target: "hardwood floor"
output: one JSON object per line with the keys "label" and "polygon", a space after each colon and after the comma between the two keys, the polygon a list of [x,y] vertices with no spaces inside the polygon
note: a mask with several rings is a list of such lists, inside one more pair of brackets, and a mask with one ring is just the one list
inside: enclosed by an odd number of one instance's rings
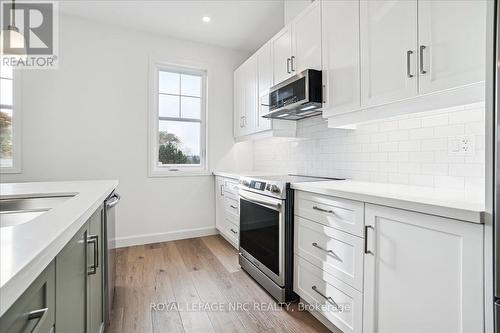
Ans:
{"label": "hardwood floor", "polygon": [[119,249],[117,255],[117,275],[115,300],[110,329],[110,333],[121,333],[138,332],[144,333],[171,332],[301,332],[330,332],[308,312],[298,310],[297,304],[292,304],[288,309],[279,307],[276,303],[253,279],[240,269],[236,250],[219,235],[206,237],[152,244]]}

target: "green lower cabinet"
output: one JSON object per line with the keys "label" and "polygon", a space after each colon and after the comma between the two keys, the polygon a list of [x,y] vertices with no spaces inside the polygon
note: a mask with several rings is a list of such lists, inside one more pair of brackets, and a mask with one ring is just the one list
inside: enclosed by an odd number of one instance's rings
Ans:
{"label": "green lower cabinet", "polygon": [[103,251],[104,247],[103,234],[103,208],[101,205],[59,253],[51,264],[44,270],[0,319],[0,332],[11,333],[102,333],[104,326],[104,309],[103,305],[104,285],[103,269],[104,259]]}
{"label": "green lower cabinet", "polygon": [[56,333],[86,333],[87,313],[87,247],[88,224],[86,223],[56,257]]}
{"label": "green lower cabinet", "polygon": [[104,246],[103,237],[103,209],[101,208],[96,211],[89,220],[89,233],[88,238],[90,241],[88,249],[88,261],[90,269],[89,269],[87,294],[88,304],[88,333],[101,333],[104,327],[103,296],[103,288],[104,284],[103,275],[103,265],[104,261],[103,252]]}
{"label": "green lower cabinet", "polygon": [[17,333],[25,332],[42,333],[46,333],[53,332],[55,321],[55,266],[53,261],[36,279],[28,288],[0,319],[0,332]]}

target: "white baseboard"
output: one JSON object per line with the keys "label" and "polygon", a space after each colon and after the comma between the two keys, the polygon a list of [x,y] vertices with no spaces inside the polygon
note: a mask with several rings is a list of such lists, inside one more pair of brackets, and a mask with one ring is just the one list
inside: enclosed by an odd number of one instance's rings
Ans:
{"label": "white baseboard", "polygon": [[115,239],[117,248],[139,245],[184,239],[206,236],[213,235],[217,234],[218,232],[215,227],[203,227],[199,228],[185,229],[161,233],[145,234],[134,236],[118,237]]}

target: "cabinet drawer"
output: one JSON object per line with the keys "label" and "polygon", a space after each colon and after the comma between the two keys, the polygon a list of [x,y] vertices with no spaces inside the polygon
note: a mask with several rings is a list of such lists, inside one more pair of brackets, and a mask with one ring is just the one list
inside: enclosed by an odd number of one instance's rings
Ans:
{"label": "cabinet drawer", "polygon": [[227,179],[225,179],[224,185],[224,189],[226,196],[228,196],[236,200],[238,199],[238,181]]}
{"label": "cabinet drawer", "polygon": [[52,332],[55,322],[55,266],[53,261],[36,279],[21,296],[0,319],[0,327],[3,332],[15,333],[20,332],[41,332],[45,333]]}
{"label": "cabinet drawer", "polygon": [[231,241],[236,248],[238,248],[239,244],[239,226],[229,219],[225,218],[224,221],[223,231],[224,235],[225,236]]}
{"label": "cabinet drawer", "polygon": [[295,222],[296,229],[295,236],[295,253],[301,257],[307,260],[316,266],[362,292],[363,284],[363,248],[364,244],[363,239],[327,226],[298,217],[296,217]]}
{"label": "cabinet drawer", "polygon": [[299,216],[358,236],[363,237],[364,213],[364,203],[340,198],[327,196],[305,192],[297,191],[295,201],[295,214]]}
{"label": "cabinet drawer", "polygon": [[228,215],[226,214],[232,215],[233,219],[234,219],[238,220],[239,214],[239,201],[226,196],[224,199],[224,207],[226,215]]}
{"label": "cabinet drawer", "polygon": [[294,290],[301,298],[312,306],[319,313],[345,333],[349,332],[358,333],[362,332],[362,294],[358,291],[325,272],[316,267],[302,258],[295,256],[294,282]]}

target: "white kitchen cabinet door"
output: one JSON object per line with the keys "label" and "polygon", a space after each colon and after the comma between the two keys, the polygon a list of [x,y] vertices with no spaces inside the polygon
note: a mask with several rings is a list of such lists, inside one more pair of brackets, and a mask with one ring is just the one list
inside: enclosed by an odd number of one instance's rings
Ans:
{"label": "white kitchen cabinet door", "polygon": [[485,61],[486,1],[470,0],[451,1],[447,0],[420,0],[418,5],[419,53],[419,70],[420,74],[419,81],[419,93],[428,93],[457,87],[485,80]]}
{"label": "white kitchen cabinet door", "polygon": [[315,1],[302,13],[294,20],[292,32],[293,30],[293,54],[291,58],[291,71],[293,75],[301,72],[306,69],[312,69],[321,70],[322,61],[321,56],[321,10],[320,1]]}
{"label": "white kitchen cabinet door", "polygon": [[359,1],[346,0],[344,1],[322,1],[322,61],[324,93],[323,100],[324,102],[323,111],[323,117],[330,117],[339,114],[357,110],[360,108],[360,70],[359,47]]}
{"label": "white kitchen cabinet door", "polygon": [[255,132],[258,111],[258,76],[257,57],[254,53],[244,64],[244,78],[243,78],[245,89],[244,88],[245,111],[243,131],[243,135],[248,135]]}
{"label": "white kitchen cabinet door", "polygon": [[292,43],[292,30],[291,26],[287,26],[275,36],[272,40],[273,64],[273,85],[277,84],[285,80],[293,75],[291,69]]}
{"label": "white kitchen cabinet door", "polygon": [[224,186],[224,178],[217,176],[215,182],[215,197],[216,223],[216,227],[219,231],[223,231],[224,221]]}
{"label": "white kitchen cabinet door", "polygon": [[360,5],[361,91],[361,106],[373,106],[413,97],[417,94],[417,0],[380,1],[361,0]]}
{"label": "white kitchen cabinet door", "polygon": [[439,333],[474,332],[483,332],[483,225],[470,223],[380,206],[367,204],[365,218],[367,242],[365,252],[363,332],[404,333],[434,332]]}
{"label": "white kitchen cabinet door", "polygon": [[234,120],[233,129],[234,127],[233,133],[234,137],[238,137],[243,135],[243,124],[245,113],[244,95],[244,91],[243,76],[244,68],[241,66],[234,71],[233,82],[234,87],[233,92],[233,122]]}
{"label": "white kitchen cabinet door", "polygon": [[267,42],[257,53],[258,69],[258,86],[259,98],[257,102],[258,112],[256,122],[256,131],[271,130],[271,120],[261,116],[269,112],[269,91],[273,84],[273,63],[271,43]]}

